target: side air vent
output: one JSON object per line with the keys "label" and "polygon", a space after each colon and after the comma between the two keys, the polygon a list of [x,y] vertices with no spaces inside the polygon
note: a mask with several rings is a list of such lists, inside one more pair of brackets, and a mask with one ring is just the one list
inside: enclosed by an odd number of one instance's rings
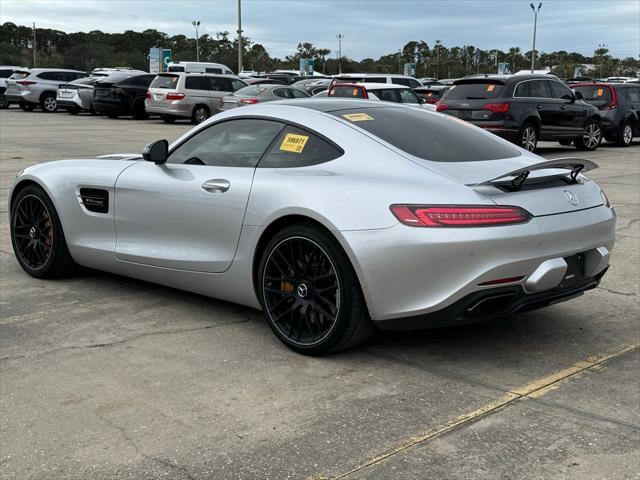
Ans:
{"label": "side air vent", "polygon": [[100,189],[86,188],[80,188],[80,194],[81,200],[86,209],[92,212],[99,213],[108,213],[109,199],[108,191]]}

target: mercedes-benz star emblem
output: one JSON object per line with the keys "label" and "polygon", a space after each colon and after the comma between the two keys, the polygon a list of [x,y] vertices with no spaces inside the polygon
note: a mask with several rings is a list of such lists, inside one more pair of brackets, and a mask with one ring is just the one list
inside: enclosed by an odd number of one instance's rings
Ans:
{"label": "mercedes-benz star emblem", "polygon": [[564,190],[563,192],[564,196],[568,202],[575,206],[577,206],[579,202],[577,196],[572,192],[568,190]]}
{"label": "mercedes-benz star emblem", "polygon": [[36,229],[33,225],[29,230],[29,235],[31,238],[35,238],[36,236]]}
{"label": "mercedes-benz star emblem", "polygon": [[307,296],[308,292],[308,288],[306,284],[302,283],[297,288],[297,293],[299,297],[304,298]]}

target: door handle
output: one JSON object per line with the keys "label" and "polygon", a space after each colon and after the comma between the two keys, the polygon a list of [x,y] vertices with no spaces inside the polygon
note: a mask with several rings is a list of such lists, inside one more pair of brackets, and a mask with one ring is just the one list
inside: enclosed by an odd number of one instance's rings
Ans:
{"label": "door handle", "polygon": [[567,107],[563,105],[564,106],[560,106],[560,110],[566,110]]}
{"label": "door handle", "polygon": [[202,183],[201,188],[205,191],[210,193],[219,192],[226,192],[230,187],[230,182],[225,179],[212,179]]}
{"label": "door handle", "polygon": [[537,106],[536,104],[536,109],[540,110],[541,109],[543,108],[542,105],[538,104]]}

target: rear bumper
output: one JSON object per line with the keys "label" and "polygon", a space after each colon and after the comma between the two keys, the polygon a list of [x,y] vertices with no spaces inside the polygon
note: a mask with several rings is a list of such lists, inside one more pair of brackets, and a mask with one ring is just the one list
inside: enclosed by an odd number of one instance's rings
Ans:
{"label": "rear bumper", "polygon": [[16,92],[10,91],[12,92],[5,92],[5,97],[8,101],[18,103],[22,102],[31,103],[37,104],[39,101],[38,95],[30,91]]}
{"label": "rear bumper", "polygon": [[[563,214],[535,217],[526,224],[500,227],[441,229],[408,227],[400,224],[390,228],[377,230],[340,232],[344,246],[358,275],[371,317],[376,322],[422,316],[426,328],[433,317],[427,315],[442,311],[469,295],[496,288],[480,284],[501,279],[518,277],[522,279],[508,285],[534,294],[553,290],[562,280],[534,284],[536,275],[548,260],[562,258],[604,247],[608,252],[612,252],[615,236],[615,211],[603,205],[598,207]],[[607,267],[603,264],[588,275],[595,276]]]}
{"label": "rear bumper", "polygon": [[123,104],[119,102],[102,101],[94,99],[93,103],[93,107],[96,112],[108,113],[115,113],[125,115],[129,113],[129,106]]}
{"label": "rear bumper", "polygon": [[180,103],[178,101],[174,102],[166,102],[162,103],[158,102],[150,102],[145,99],[145,108],[147,112],[162,115],[167,115],[181,117],[190,118],[192,113],[193,108],[190,104]]}
{"label": "rear bumper", "polygon": [[82,104],[79,100],[67,99],[57,99],[57,104],[59,107],[68,108],[75,108],[84,109],[83,105]]}
{"label": "rear bumper", "polygon": [[413,330],[438,327],[470,324],[542,308],[581,296],[585,292],[596,287],[608,269],[608,266],[594,277],[588,278],[579,284],[569,288],[555,288],[544,292],[529,294],[520,286],[502,287],[472,293],[466,296],[440,311],[424,315],[375,322],[378,327],[385,330]]}

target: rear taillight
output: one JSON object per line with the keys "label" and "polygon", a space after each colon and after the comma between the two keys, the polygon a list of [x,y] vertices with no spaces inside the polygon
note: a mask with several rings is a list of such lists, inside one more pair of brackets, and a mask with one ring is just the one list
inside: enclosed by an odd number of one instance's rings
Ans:
{"label": "rear taillight", "polygon": [[506,113],[509,111],[511,103],[507,102],[502,102],[504,103],[490,103],[483,106],[483,109],[488,110],[494,113]]}
{"label": "rear taillight", "polygon": [[38,82],[27,80],[20,80],[22,81],[18,81],[15,83],[25,86],[32,85],[37,83]]}
{"label": "rear taillight", "polygon": [[151,99],[152,97],[152,96],[151,92],[147,91],[146,93],[146,97],[147,99]]}
{"label": "rear taillight", "polygon": [[185,98],[185,94],[184,93],[174,92],[170,92],[166,94],[166,100],[180,100]]}
{"label": "rear taillight", "polygon": [[531,220],[531,215],[523,209],[513,206],[440,206],[418,205],[393,205],[389,208],[399,221],[406,225],[417,227],[472,227],[495,226],[523,223]]}
{"label": "rear taillight", "polygon": [[426,98],[426,102],[429,104],[436,104],[438,101],[438,99],[436,98]]}
{"label": "rear taillight", "polygon": [[448,105],[440,102],[437,102],[436,105],[436,109],[438,112],[443,111],[448,109],[449,107]]}
{"label": "rear taillight", "polygon": [[247,104],[254,104],[258,103],[258,99],[254,98],[247,98],[249,99],[244,99],[240,100],[240,103]]}

